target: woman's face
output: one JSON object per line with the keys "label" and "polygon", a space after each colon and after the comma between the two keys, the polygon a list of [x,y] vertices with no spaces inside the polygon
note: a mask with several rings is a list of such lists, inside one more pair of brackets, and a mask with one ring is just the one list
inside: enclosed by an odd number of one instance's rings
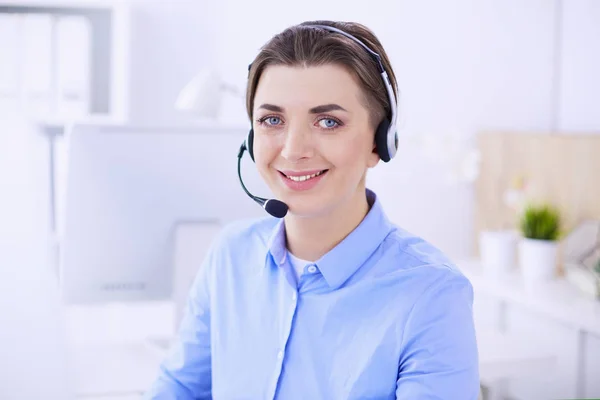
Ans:
{"label": "woman's face", "polygon": [[378,164],[379,158],[374,149],[374,129],[371,125],[368,111],[363,104],[361,89],[350,74],[341,66],[331,64],[312,67],[269,66],[263,71],[255,93],[253,113],[254,143],[254,154],[258,170],[277,198],[285,202],[294,215],[309,217],[328,214],[357,196],[364,196],[366,170]]}

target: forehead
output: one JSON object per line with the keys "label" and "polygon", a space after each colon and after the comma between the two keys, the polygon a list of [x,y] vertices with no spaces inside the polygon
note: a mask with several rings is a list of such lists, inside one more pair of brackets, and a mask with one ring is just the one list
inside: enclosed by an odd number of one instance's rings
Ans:
{"label": "forehead", "polygon": [[254,101],[254,109],[265,103],[277,105],[284,107],[314,107],[315,105],[331,103],[343,104],[347,106],[358,105],[361,91],[359,86],[352,75],[344,67],[334,64],[307,67],[299,66],[293,66],[272,65],[267,67],[261,75],[256,91]]}

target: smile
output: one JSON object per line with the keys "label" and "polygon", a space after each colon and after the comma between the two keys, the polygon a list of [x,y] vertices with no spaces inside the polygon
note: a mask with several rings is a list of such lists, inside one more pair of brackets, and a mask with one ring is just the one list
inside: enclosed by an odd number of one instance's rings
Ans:
{"label": "smile", "polygon": [[279,171],[283,184],[289,189],[295,191],[307,191],[317,186],[319,182],[327,176],[328,168],[323,170],[299,171],[300,172],[292,171]]}
{"label": "smile", "polygon": [[285,177],[293,181],[297,182],[301,182],[312,179],[325,173],[328,170],[323,170],[316,173],[311,174],[307,175],[286,175],[282,173]]}

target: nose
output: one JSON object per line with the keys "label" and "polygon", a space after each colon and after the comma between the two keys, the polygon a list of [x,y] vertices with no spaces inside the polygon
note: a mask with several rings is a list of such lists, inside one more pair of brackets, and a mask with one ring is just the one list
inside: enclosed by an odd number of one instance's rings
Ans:
{"label": "nose", "polygon": [[293,162],[306,158],[310,158],[314,152],[314,147],[312,141],[312,134],[309,128],[300,126],[290,126],[285,135],[284,143],[281,152],[281,156],[287,160]]}

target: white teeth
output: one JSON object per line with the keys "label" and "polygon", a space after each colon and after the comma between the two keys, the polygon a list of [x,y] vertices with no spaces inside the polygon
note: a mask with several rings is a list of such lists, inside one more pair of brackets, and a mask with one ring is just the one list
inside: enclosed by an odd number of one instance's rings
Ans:
{"label": "white teeth", "polygon": [[311,175],[299,176],[286,176],[290,179],[297,182],[302,182],[320,175],[325,171],[321,171],[319,172]]}

